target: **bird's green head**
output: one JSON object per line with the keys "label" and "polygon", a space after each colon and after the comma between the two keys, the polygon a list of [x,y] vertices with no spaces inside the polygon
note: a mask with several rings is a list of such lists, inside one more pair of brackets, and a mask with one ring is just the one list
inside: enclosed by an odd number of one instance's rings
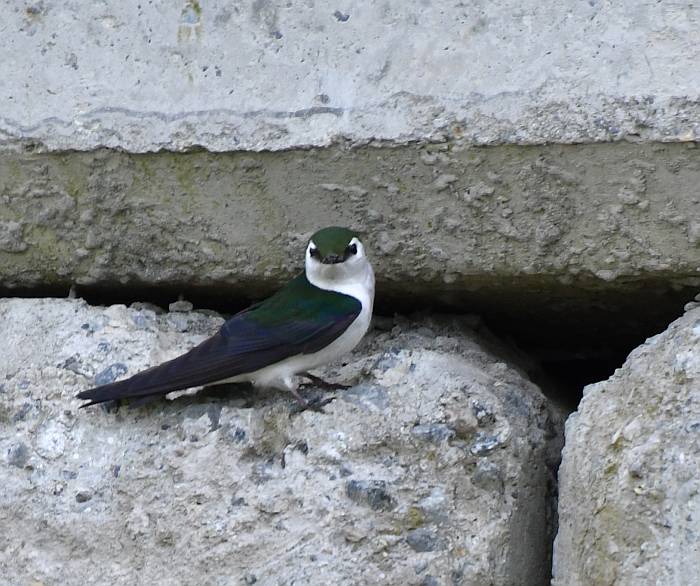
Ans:
{"label": "bird's green head", "polygon": [[344,292],[344,288],[356,286],[359,282],[364,286],[369,282],[374,282],[373,272],[362,243],[357,232],[344,227],[329,227],[318,231],[310,239],[306,250],[305,265],[306,277],[311,283],[320,288]]}
{"label": "bird's green head", "polygon": [[335,264],[344,262],[353,256],[358,254],[358,247],[362,247],[357,233],[351,229],[340,227],[327,227],[316,232],[309,241],[307,252],[307,256],[323,264]]}

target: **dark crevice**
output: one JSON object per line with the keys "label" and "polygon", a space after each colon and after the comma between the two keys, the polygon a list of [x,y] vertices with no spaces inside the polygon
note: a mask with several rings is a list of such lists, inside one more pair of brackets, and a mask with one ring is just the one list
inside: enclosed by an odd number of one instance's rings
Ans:
{"label": "dark crevice", "polygon": [[[375,314],[387,316],[423,312],[477,314],[495,335],[513,344],[539,364],[541,371],[532,375],[549,395],[568,410],[575,410],[585,385],[606,379],[623,364],[628,354],[649,337],[663,331],[668,324],[683,313],[683,305],[693,298],[696,288],[659,280],[635,282],[622,287],[591,289],[534,290],[484,286],[478,290],[434,294],[415,285],[409,296],[394,283],[378,283]],[[233,313],[272,293],[277,285],[256,282],[237,286],[169,284],[160,286],[111,284],[76,287],[75,293],[92,305],[130,304],[139,301],[146,301],[165,308],[181,296],[199,309],[213,309],[225,315]],[[70,283],[27,289],[0,289],[0,297],[68,297]]]}

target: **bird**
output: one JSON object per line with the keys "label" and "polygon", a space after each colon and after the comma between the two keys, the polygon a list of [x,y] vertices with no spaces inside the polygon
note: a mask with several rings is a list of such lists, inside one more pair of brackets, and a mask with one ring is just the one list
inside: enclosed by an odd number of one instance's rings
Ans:
{"label": "bird", "polygon": [[373,309],[375,285],[374,272],[358,233],[350,228],[331,226],[319,230],[312,235],[306,246],[304,270],[269,298],[237,313],[223,324],[217,333],[185,353],[171,360],[135,374],[129,378],[83,391],[76,398],[87,401],[81,407],[122,399],[129,399],[138,402],[185,389],[215,384],[247,382],[256,387],[276,388],[290,391],[303,408],[309,407],[309,402],[299,394],[299,377],[305,377],[318,385],[333,388],[348,388],[342,385],[328,383],[308,371],[335,360],[353,350],[368,331]]}

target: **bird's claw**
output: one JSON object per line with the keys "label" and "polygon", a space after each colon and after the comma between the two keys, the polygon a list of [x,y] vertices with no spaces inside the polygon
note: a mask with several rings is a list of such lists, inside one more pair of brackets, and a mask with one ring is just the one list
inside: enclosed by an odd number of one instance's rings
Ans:
{"label": "bird's claw", "polygon": [[300,396],[294,395],[298,402],[293,409],[291,414],[298,414],[308,410],[326,414],[323,407],[337,398],[335,396],[318,398],[307,400]]}
{"label": "bird's claw", "polygon": [[299,386],[304,387],[314,387],[321,388],[325,390],[346,390],[350,388],[350,385],[346,385],[339,383],[335,383],[329,382],[319,377],[306,372],[300,374],[311,382],[307,383],[303,383]]}
{"label": "bird's claw", "polygon": [[337,397],[333,396],[329,397],[319,398],[313,399],[307,402],[307,409],[308,409],[322,413],[326,413],[322,408],[332,402]]}

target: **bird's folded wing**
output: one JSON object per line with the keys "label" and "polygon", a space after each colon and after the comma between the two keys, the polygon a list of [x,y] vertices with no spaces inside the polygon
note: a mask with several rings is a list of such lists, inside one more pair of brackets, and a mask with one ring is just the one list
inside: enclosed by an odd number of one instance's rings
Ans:
{"label": "bird's folded wing", "polygon": [[346,330],[360,312],[361,304],[352,297],[334,298],[334,304],[331,308],[317,295],[310,295],[297,305],[286,305],[283,319],[274,319],[274,297],[264,303],[239,313],[225,323],[218,333],[179,357],[136,374],[127,379],[78,393],[78,398],[90,401],[85,406],[115,399],[162,394],[215,382],[260,369],[295,355],[313,353],[329,344]]}

